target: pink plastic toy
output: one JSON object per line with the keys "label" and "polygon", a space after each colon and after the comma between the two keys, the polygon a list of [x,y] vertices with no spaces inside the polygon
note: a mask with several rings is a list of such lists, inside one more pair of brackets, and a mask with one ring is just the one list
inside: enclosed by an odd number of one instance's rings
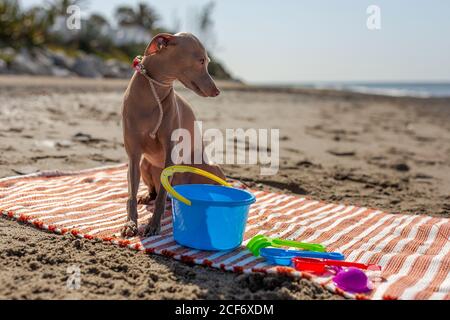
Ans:
{"label": "pink plastic toy", "polygon": [[365,273],[360,269],[353,267],[347,268],[340,268],[336,275],[332,279],[337,287],[345,291],[357,293],[364,293],[370,291],[374,288],[373,284]]}

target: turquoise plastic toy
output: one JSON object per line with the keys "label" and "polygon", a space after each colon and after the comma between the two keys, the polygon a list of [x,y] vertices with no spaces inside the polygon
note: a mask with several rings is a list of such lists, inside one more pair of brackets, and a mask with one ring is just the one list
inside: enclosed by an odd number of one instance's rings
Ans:
{"label": "turquoise plastic toy", "polygon": [[334,260],[343,260],[346,258],[343,254],[336,252],[317,252],[313,251],[291,250],[286,250],[278,248],[261,248],[260,251],[260,255],[265,258],[271,263],[277,265],[288,266],[292,265],[292,258],[298,257],[307,258],[325,259]]}

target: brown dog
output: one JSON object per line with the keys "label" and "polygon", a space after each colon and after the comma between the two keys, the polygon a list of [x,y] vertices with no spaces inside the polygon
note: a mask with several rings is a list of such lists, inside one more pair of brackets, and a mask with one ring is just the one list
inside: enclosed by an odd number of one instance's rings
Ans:
{"label": "brown dog", "polygon": [[[167,194],[164,188],[160,188],[160,174],[163,169],[173,164],[171,154],[174,144],[171,137],[174,130],[182,128],[188,130],[191,134],[193,144],[195,115],[187,102],[174,91],[173,82],[178,79],[186,87],[203,97],[216,97],[220,93],[208,72],[207,68],[209,61],[206,50],[197,38],[191,34],[184,33],[174,35],[166,34],[160,34],[154,37],[146,50],[141,65],[143,71],[135,73],[125,93],[122,109],[124,141],[126,151],[129,159],[128,174],[128,188],[129,196],[127,204],[128,221],[122,231],[123,236],[129,237],[137,235],[137,195],[141,174],[149,192],[147,200],[156,199],[154,213],[145,229],[145,236],[159,234],[161,220],[165,207]],[[211,183],[211,181],[205,182],[205,178],[188,174],[176,174],[172,182],[174,185],[192,183]],[[224,175],[218,166],[203,163],[195,166],[210,172],[224,179]]]}

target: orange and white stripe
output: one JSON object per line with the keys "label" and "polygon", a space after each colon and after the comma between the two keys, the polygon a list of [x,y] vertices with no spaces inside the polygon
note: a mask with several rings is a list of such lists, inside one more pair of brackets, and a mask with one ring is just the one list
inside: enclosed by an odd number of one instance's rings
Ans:
{"label": "orange and white stripe", "polygon": [[[330,204],[295,196],[263,191],[254,191],[257,201],[250,209],[243,245],[257,234],[325,244],[331,250],[343,252],[349,261],[380,264],[383,268],[382,276],[387,280],[377,285],[370,295],[357,295],[337,289],[328,276],[305,275],[310,279],[325,288],[349,298],[394,299],[450,299],[450,224],[448,219],[425,216],[403,215],[392,215],[376,210],[340,204]],[[127,196],[126,165],[122,165],[72,172],[61,172],[57,171],[0,179],[0,209],[3,215],[33,224],[37,227],[60,233],[70,232],[75,236],[90,239],[97,238],[144,252],[166,255],[178,260],[192,262],[230,271],[248,273],[253,272],[288,273],[294,277],[306,276],[291,268],[281,268],[268,264],[264,259],[255,257],[243,246],[235,250],[226,252],[210,252],[191,249],[179,245],[173,240],[171,212],[167,211],[163,217],[160,235],[143,239],[137,238],[125,240],[117,236],[126,219],[125,205]],[[139,224],[145,223],[152,215],[152,206],[139,206]]]}

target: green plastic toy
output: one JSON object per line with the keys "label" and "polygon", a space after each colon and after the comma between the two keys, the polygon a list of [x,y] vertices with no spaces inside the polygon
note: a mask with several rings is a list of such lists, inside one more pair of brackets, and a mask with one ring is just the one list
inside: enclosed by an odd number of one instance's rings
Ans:
{"label": "green plastic toy", "polygon": [[260,249],[267,247],[289,247],[300,248],[306,250],[320,252],[326,252],[326,247],[320,244],[307,243],[290,240],[286,240],[278,238],[270,238],[263,235],[257,235],[248,242],[247,247],[255,256],[260,256]]}

